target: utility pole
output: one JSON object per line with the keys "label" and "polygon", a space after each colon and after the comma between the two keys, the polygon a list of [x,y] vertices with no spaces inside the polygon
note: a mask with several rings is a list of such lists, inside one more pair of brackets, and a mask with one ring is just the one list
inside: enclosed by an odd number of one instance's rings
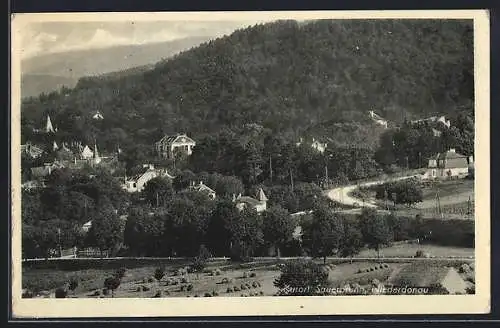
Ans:
{"label": "utility pole", "polygon": [[156,194],[156,207],[159,207],[159,195],[157,191]]}
{"label": "utility pole", "polygon": [[291,188],[292,192],[294,191],[293,176],[292,169],[290,168],[289,170],[290,174]]}
{"label": "utility pole", "polygon": [[437,191],[436,194],[436,204],[438,212],[438,213],[442,218],[443,216],[443,214],[441,208],[439,195],[439,191]]}
{"label": "utility pole", "polygon": [[270,153],[269,158],[269,163],[270,177],[271,183],[273,179],[272,161],[272,158]]}
{"label": "utility pole", "polygon": [[61,237],[61,231],[59,227],[58,230],[58,236],[59,252],[59,257],[62,257],[62,252]]}

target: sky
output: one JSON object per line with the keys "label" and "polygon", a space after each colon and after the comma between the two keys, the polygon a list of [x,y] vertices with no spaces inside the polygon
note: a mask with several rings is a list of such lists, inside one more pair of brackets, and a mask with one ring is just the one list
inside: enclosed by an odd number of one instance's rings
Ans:
{"label": "sky", "polygon": [[22,49],[21,58],[25,59],[47,54],[85,49],[102,48],[119,45],[137,45],[169,41],[194,36],[220,37],[226,34],[230,34],[237,29],[246,27],[265,21],[246,21],[156,21],[100,22],[41,22],[28,24],[22,33],[21,40]]}

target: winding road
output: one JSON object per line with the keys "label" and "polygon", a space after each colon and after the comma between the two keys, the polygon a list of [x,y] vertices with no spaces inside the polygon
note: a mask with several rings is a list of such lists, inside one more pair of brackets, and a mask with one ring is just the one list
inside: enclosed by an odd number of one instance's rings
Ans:
{"label": "winding road", "polygon": [[[398,178],[383,179],[362,183],[351,185],[339,187],[329,190],[325,193],[330,199],[339,203],[350,206],[360,207],[377,208],[377,206],[372,202],[363,201],[350,195],[353,191],[359,187],[366,187],[396,181],[408,179],[413,177],[417,177],[417,175],[407,175],[409,176],[396,177]],[[345,210],[348,211],[359,211],[359,209],[353,209],[351,210]]]}

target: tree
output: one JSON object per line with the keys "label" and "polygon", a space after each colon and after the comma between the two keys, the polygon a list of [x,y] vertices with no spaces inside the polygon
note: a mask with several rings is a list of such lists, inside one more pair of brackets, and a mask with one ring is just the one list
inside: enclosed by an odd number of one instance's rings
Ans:
{"label": "tree", "polygon": [[310,260],[302,260],[287,261],[282,267],[280,276],[274,281],[274,285],[279,289],[279,295],[284,296],[301,296],[322,295],[322,289],[328,285],[328,273],[322,267]]}
{"label": "tree", "polygon": [[206,247],[202,244],[200,247],[198,254],[193,260],[191,267],[194,271],[198,273],[202,271],[205,267],[208,260],[208,259],[213,256],[211,254]]}
{"label": "tree", "polygon": [[250,258],[258,247],[262,245],[264,241],[263,239],[262,224],[262,217],[257,213],[255,209],[246,206],[232,221],[229,225],[231,234],[231,251],[235,258],[241,260],[246,260]]}
{"label": "tree", "polygon": [[231,246],[231,240],[232,236],[231,231],[231,225],[233,220],[238,220],[239,212],[235,205],[232,201],[225,199],[217,200],[217,201],[213,210],[210,215],[207,229],[206,238],[207,245],[213,253],[219,256],[223,256],[229,255]]}
{"label": "tree", "polygon": [[55,298],[66,298],[67,296],[67,290],[63,288],[57,288],[55,292]]}
{"label": "tree", "polygon": [[173,185],[176,191],[180,191],[189,187],[190,183],[193,182],[196,177],[194,173],[192,171],[188,170],[184,170],[176,176],[173,182]]}
{"label": "tree", "polygon": [[72,278],[68,283],[68,289],[73,292],[75,291],[79,284],[79,282],[77,278]]}
{"label": "tree", "polygon": [[396,194],[396,198],[395,202],[401,204],[406,204],[407,206],[411,206],[418,202],[422,202],[423,198],[423,192],[422,188],[418,183],[418,182],[413,179],[408,179],[408,180],[397,182],[393,188],[393,190]]}
{"label": "tree", "polygon": [[304,243],[314,257],[322,257],[325,264],[326,262],[326,257],[331,255],[340,248],[343,232],[342,219],[330,209],[325,206],[319,206],[313,209],[313,218],[304,228]]}
{"label": "tree", "polygon": [[136,208],[131,209],[125,225],[124,236],[124,242],[132,253],[141,256],[155,256],[162,255],[162,237],[164,229],[164,223],[163,218],[159,215],[149,215],[149,208]]}
{"label": "tree", "polygon": [[154,277],[157,281],[158,287],[159,287],[160,282],[163,278],[165,275],[165,268],[162,266],[156,268],[154,273]]}
{"label": "tree", "polygon": [[95,217],[92,221],[92,225],[88,234],[88,243],[98,247],[101,251],[114,251],[123,241],[123,233],[124,223],[112,209],[108,207],[101,207]]}
{"label": "tree", "polygon": [[112,295],[113,298],[114,296],[114,291],[120,286],[121,282],[121,281],[118,277],[114,276],[113,277],[109,277],[105,279],[104,283],[104,287],[111,291]]}
{"label": "tree", "polygon": [[363,246],[363,236],[358,226],[358,223],[352,219],[344,218],[343,223],[343,234],[341,240],[339,252],[342,257],[351,257],[351,264],[352,262],[352,257],[359,253],[359,252]]}
{"label": "tree", "polygon": [[173,188],[172,183],[169,179],[162,177],[156,177],[147,182],[143,191],[146,199],[151,205],[155,207],[164,206],[169,198],[173,195],[174,191]]}
{"label": "tree", "polygon": [[267,244],[276,248],[277,256],[280,257],[281,252],[281,248],[293,238],[293,233],[297,226],[297,221],[291,216],[287,210],[279,206],[275,206],[268,209],[263,215],[263,234],[264,240]]}
{"label": "tree", "polygon": [[368,247],[377,251],[377,255],[380,259],[380,249],[384,246],[388,246],[392,240],[391,232],[385,218],[380,216],[372,209],[363,209],[359,217],[360,227],[361,232],[363,236],[363,240],[367,245]]}

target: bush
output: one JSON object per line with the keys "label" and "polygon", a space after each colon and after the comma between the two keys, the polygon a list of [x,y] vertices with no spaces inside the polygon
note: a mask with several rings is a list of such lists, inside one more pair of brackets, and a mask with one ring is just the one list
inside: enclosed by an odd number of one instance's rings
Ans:
{"label": "bush", "polygon": [[382,265],[385,267],[383,268],[389,268],[389,265],[387,264]]}
{"label": "bush", "polygon": [[115,273],[115,276],[119,278],[120,279],[121,279],[125,276],[126,270],[126,268],[124,267],[119,268]]}
{"label": "bush", "polygon": [[250,284],[248,283],[246,283],[245,286],[247,289],[251,289],[252,288]]}
{"label": "bush", "polygon": [[469,265],[465,263],[461,265],[459,269],[459,272],[462,273],[468,274],[472,271]]}
{"label": "bush", "polygon": [[193,285],[192,284],[188,284],[190,285],[187,285],[187,291],[191,291],[193,289]]}
{"label": "bush", "polygon": [[67,290],[66,290],[63,288],[57,288],[55,292],[55,298],[66,298],[67,294]]}
{"label": "bush", "polygon": [[195,294],[194,297],[199,297],[199,295]]}
{"label": "bush", "polygon": [[165,275],[165,269],[162,267],[158,267],[157,269],[156,267],[154,274],[154,278],[159,282]]}
{"label": "bush", "polygon": [[255,272],[251,272],[249,276],[250,277],[256,277],[256,273]]}
{"label": "bush", "polygon": [[212,294],[207,292],[204,294],[204,297],[212,297]]}
{"label": "bush", "polygon": [[140,286],[139,285],[136,289],[136,292],[140,292],[142,290]]}
{"label": "bush", "polygon": [[142,291],[149,291],[150,289],[150,288],[146,286],[142,286]]}
{"label": "bush", "polygon": [[179,281],[175,279],[174,278],[171,282],[171,285],[178,285],[179,283]]}
{"label": "bush", "polygon": [[234,290],[230,287],[228,287],[226,291],[228,293],[232,293],[233,291]]}
{"label": "bush", "polygon": [[240,288],[242,289],[240,290],[246,290],[247,288],[245,284],[241,284]]}
{"label": "bush", "polygon": [[355,272],[358,274],[362,273],[365,271],[361,269],[359,269]]}
{"label": "bush", "polygon": [[109,290],[106,288],[105,287],[102,291],[102,294],[107,296],[108,294],[109,296]]}
{"label": "bush", "polygon": [[214,290],[213,292],[212,290],[212,294],[214,297],[219,295],[217,291]]}
{"label": "bush", "polygon": [[421,250],[417,250],[415,256],[417,258],[425,257],[424,256],[424,252]]}
{"label": "bush", "polygon": [[222,284],[226,284],[229,283],[229,279],[227,278],[223,278],[221,281]]}
{"label": "bush", "polygon": [[265,292],[261,291],[260,290],[259,295],[264,295],[264,293]]}
{"label": "bush", "polygon": [[77,278],[74,278],[70,279],[70,280],[68,284],[68,289],[72,291],[73,291],[78,287],[79,283],[78,279]]}
{"label": "bush", "polygon": [[256,281],[255,280],[252,284],[253,289],[254,288],[258,288],[258,285]]}
{"label": "bush", "polygon": [[240,291],[241,290],[238,286],[234,286],[233,290],[234,288],[234,291]]}
{"label": "bush", "polygon": [[244,279],[249,277],[249,273],[248,272],[244,272],[242,278],[244,278]]}
{"label": "bush", "polygon": [[148,284],[149,283],[153,283],[154,282],[154,278],[150,277],[147,279]]}
{"label": "bush", "polygon": [[180,292],[183,292],[185,290],[186,286],[184,285],[183,284],[180,288]]}
{"label": "bush", "polygon": [[91,296],[95,296],[93,297],[97,296],[100,296],[101,294],[100,290],[95,290],[94,293],[93,292]]}
{"label": "bush", "polygon": [[152,297],[157,298],[163,297],[162,296],[162,292],[161,291],[157,291],[155,295]]}
{"label": "bush", "polygon": [[375,270],[374,269],[372,266],[369,270],[370,272]]}

